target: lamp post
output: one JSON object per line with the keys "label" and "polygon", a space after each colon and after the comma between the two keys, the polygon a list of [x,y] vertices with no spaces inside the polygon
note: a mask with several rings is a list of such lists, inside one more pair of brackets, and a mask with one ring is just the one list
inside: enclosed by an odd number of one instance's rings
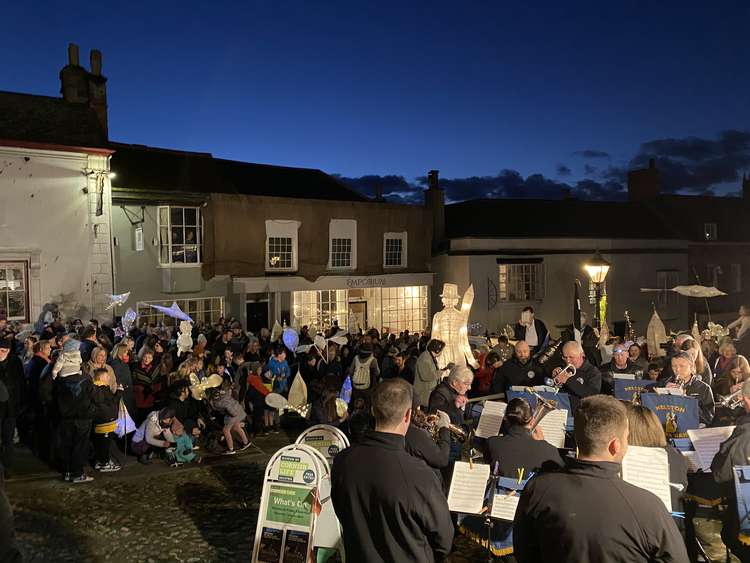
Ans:
{"label": "lamp post", "polygon": [[584,264],[584,268],[595,287],[596,303],[595,317],[596,323],[596,328],[601,328],[601,315],[600,311],[601,293],[601,285],[605,280],[611,265],[610,263],[603,259],[598,250],[595,255]]}

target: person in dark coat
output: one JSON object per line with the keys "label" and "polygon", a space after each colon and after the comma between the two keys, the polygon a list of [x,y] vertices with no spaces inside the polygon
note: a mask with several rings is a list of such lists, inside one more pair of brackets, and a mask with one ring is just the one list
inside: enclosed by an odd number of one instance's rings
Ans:
{"label": "person in dark coat", "polygon": [[[451,420],[446,413],[440,411],[435,415],[438,417],[435,426],[438,430],[434,438],[430,429],[415,424],[415,418],[413,413],[411,422],[405,436],[405,444],[406,450],[409,454],[422,460],[433,469],[442,481],[441,471],[448,467],[450,460],[451,438],[448,426]],[[414,413],[419,408],[418,399],[415,398],[415,403],[412,407]]]}
{"label": "person in dark coat", "polygon": [[641,367],[629,359],[629,348],[624,344],[616,344],[613,350],[612,360],[599,368],[602,378],[602,394],[614,395],[614,375],[625,374],[634,375],[636,379],[643,379],[643,371]]}
{"label": "person in dark coat", "polygon": [[445,412],[450,417],[450,422],[458,426],[464,426],[464,407],[467,399],[466,394],[471,387],[473,380],[473,372],[466,366],[454,366],[447,377],[430,393],[427,412],[433,414],[439,411]]}
{"label": "person in dark coat", "polygon": [[387,370],[383,369],[383,377],[384,379],[396,377],[400,377],[413,385],[415,376],[413,371],[408,364],[409,354],[406,352],[398,352],[392,359],[392,366]]}
{"label": "person in dark coat", "polygon": [[563,371],[563,367],[555,368],[552,373],[555,383],[561,386],[561,391],[570,394],[571,410],[574,411],[582,398],[601,393],[602,379],[601,372],[587,360],[580,344],[574,341],[569,341],[563,347],[562,358],[565,365],[569,364],[576,368],[575,377],[567,371]]}
{"label": "person in dark coat", "polygon": [[548,336],[548,331],[544,323],[540,320],[536,319],[533,307],[527,306],[522,311],[520,321],[515,325],[514,330],[515,341],[526,341],[534,352],[541,348]]}
{"label": "person in dark coat", "polygon": [[523,491],[516,512],[513,529],[514,555],[519,563],[536,563],[542,561],[565,563],[595,563],[608,561],[631,562],[676,562],[689,561],[685,544],[663,502],[651,492],[623,481],[620,477],[621,463],[628,446],[628,422],[624,405],[612,397],[600,395],[583,398],[574,415],[576,440],[579,452],[578,459],[567,458],[565,470],[557,472],[543,472],[529,481]]}
{"label": "person in dark coat", "polygon": [[711,464],[711,469],[715,482],[721,486],[723,494],[728,498],[728,508],[725,513],[721,536],[724,543],[734,555],[742,561],[750,561],[750,547],[739,541],[738,535],[740,530],[735,483],[734,466],[742,466],[747,465],[750,458],[750,379],[743,383],[741,390],[743,414],[736,422],[736,426],[731,436],[725,441],[721,445]]}
{"label": "person in dark coat", "polygon": [[491,393],[503,393],[513,386],[532,386],[542,384],[543,382],[541,369],[531,357],[531,353],[529,345],[524,341],[518,341],[514,347],[514,356],[499,368],[495,372],[491,389]]}
{"label": "person in dark coat", "polygon": [[0,460],[3,464],[6,475],[10,473],[12,466],[14,450],[13,440],[16,427],[17,418],[22,408],[25,383],[22,361],[16,355],[11,353],[12,340],[0,340],[0,381],[4,386],[8,395],[7,401],[0,402]]}
{"label": "person in dark coat", "polygon": [[673,356],[670,363],[673,375],[669,380],[662,384],[658,384],[645,388],[650,391],[655,387],[683,389],[685,396],[692,396],[698,398],[699,414],[699,421],[708,426],[713,420],[715,413],[715,403],[712,390],[695,372],[695,365],[691,356],[686,352],[679,352]]}
{"label": "person in dark coat", "polygon": [[371,393],[372,409],[375,419],[375,430],[367,432],[362,441],[340,452],[334,459],[331,478],[332,484],[331,496],[335,510],[342,527],[347,560],[365,562],[430,562],[443,560],[451,550],[454,529],[447,503],[436,475],[424,462],[405,452],[404,438],[410,423],[413,400],[413,387],[399,377],[380,382]]}
{"label": "person in dark coat", "polygon": [[81,371],[81,358],[78,341],[70,340],[65,343],[63,350],[53,369],[54,381],[54,393],[60,418],[60,444],[65,480],[74,483],[84,483],[93,481],[93,477],[87,476],[84,472],[84,466],[87,461],[91,426],[95,407],[92,401],[93,385],[91,378]]}
{"label": "person in dark coat", "polygon": [[118,385],[123,387],[123,401],[131,417],[136,416],[136,407],[133,386],[133,378],[130,366],[131,359],[129,355],[127,343],[123,342],[116,345],[113,350],[111,365]]}
{"label": "person in dark coat", "polygon": [[118,387],[114,393],[110,386],[111,375],[106,368],[96,368],[93,373],[93,387],[91,393],[91,401],[94,408],[93,417],[94,429],[93,440],[95,461],[96,461],[95,469],[104,472],[112,472],[120,470],[121,466],[111,459],[111,446],[116,427],[122,393],[122,388]]}
{"label": "person in dark coat", "polygon": [[488,438],[487,445],[486,460],[493,468],[497,462],[499,466],[499,475],[507,477],[517,477],[519,470],[523,470],[523,478],[528,478],[532,472],[538,472],[542,467],[559,469],[563,467],[563,461],[557,449],[552,445],[545,441],[541,429],[538,425],[532,434],[530,430],[532,423],[532,411],[528,402],[523,398],[514,398],[509,402],[504,416],[506,431],[504,435]]}
{"label": "person in dark coat", "polygon": [[83,331],[81,335],[82,340],[80,343],[80,349],[82,360],[84,364],[90,360],[92,351],[99,346],[96,336],[97,336],[97,331],[95,325],[88,325]]}

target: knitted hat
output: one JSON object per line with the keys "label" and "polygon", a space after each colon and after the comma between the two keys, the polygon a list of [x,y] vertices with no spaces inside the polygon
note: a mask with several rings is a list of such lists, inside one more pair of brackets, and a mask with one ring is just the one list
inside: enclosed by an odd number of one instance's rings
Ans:
{"label": "knitted hat", "polygon": [[0,348],[5,349],[12,349],[12,341],[9,339],[0,339]]}
{"label": "knitted hat", "polygon": [[81,350],[80,349],[80,342],[77,340],[72,338],[68,340],[63,344],[62,352],[67,353]]}

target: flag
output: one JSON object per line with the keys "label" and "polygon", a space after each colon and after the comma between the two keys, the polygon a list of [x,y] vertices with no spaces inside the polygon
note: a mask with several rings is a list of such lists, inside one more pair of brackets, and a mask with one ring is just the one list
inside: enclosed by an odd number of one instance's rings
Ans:
{"label": "flag", "polygon": [[574,338],[576,342],[581,343],[581,309],[579,293],[579,289],[580,281],[575,279],[574,286],[573,320],[573,328]]}

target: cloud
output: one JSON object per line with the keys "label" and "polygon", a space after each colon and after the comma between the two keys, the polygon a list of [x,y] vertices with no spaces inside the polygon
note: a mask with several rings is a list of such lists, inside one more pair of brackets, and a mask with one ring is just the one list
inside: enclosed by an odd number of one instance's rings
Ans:
{"label": "cloud", "polygon": [[589,164],[585,164],[584,167],[584,171],[585,175],[590,176],[591,176],[597,173],[598,169],[596,166],[593,166]]}
{"label": "cloud", "polygon": [[576,151],[572,154],[588,159],[593,159],[610,158],[610,154],[606,152],[598,150],[592,149],[587,149],[583,150]]}
{"label": "cloud", "polygon": [[556,168],[556,172],[558,176],[565,177],[570,176],[572,172],[572,170],[567,166],[563,164],[558,164]]}
{"label": "cloud", "polygon": [[650,159],[654,159],[661,176],[662,191],[666,193],[682,192],[697,194],[711,194],[711,188],[717,185],[738,182],[744,170],[750,168],[750,132],[731,130],[720,132],[716,139],[710,139],[694,137],[657,139],[643,143],[636,155],[629,163],[629,168],[641,168],[647,166]]}

